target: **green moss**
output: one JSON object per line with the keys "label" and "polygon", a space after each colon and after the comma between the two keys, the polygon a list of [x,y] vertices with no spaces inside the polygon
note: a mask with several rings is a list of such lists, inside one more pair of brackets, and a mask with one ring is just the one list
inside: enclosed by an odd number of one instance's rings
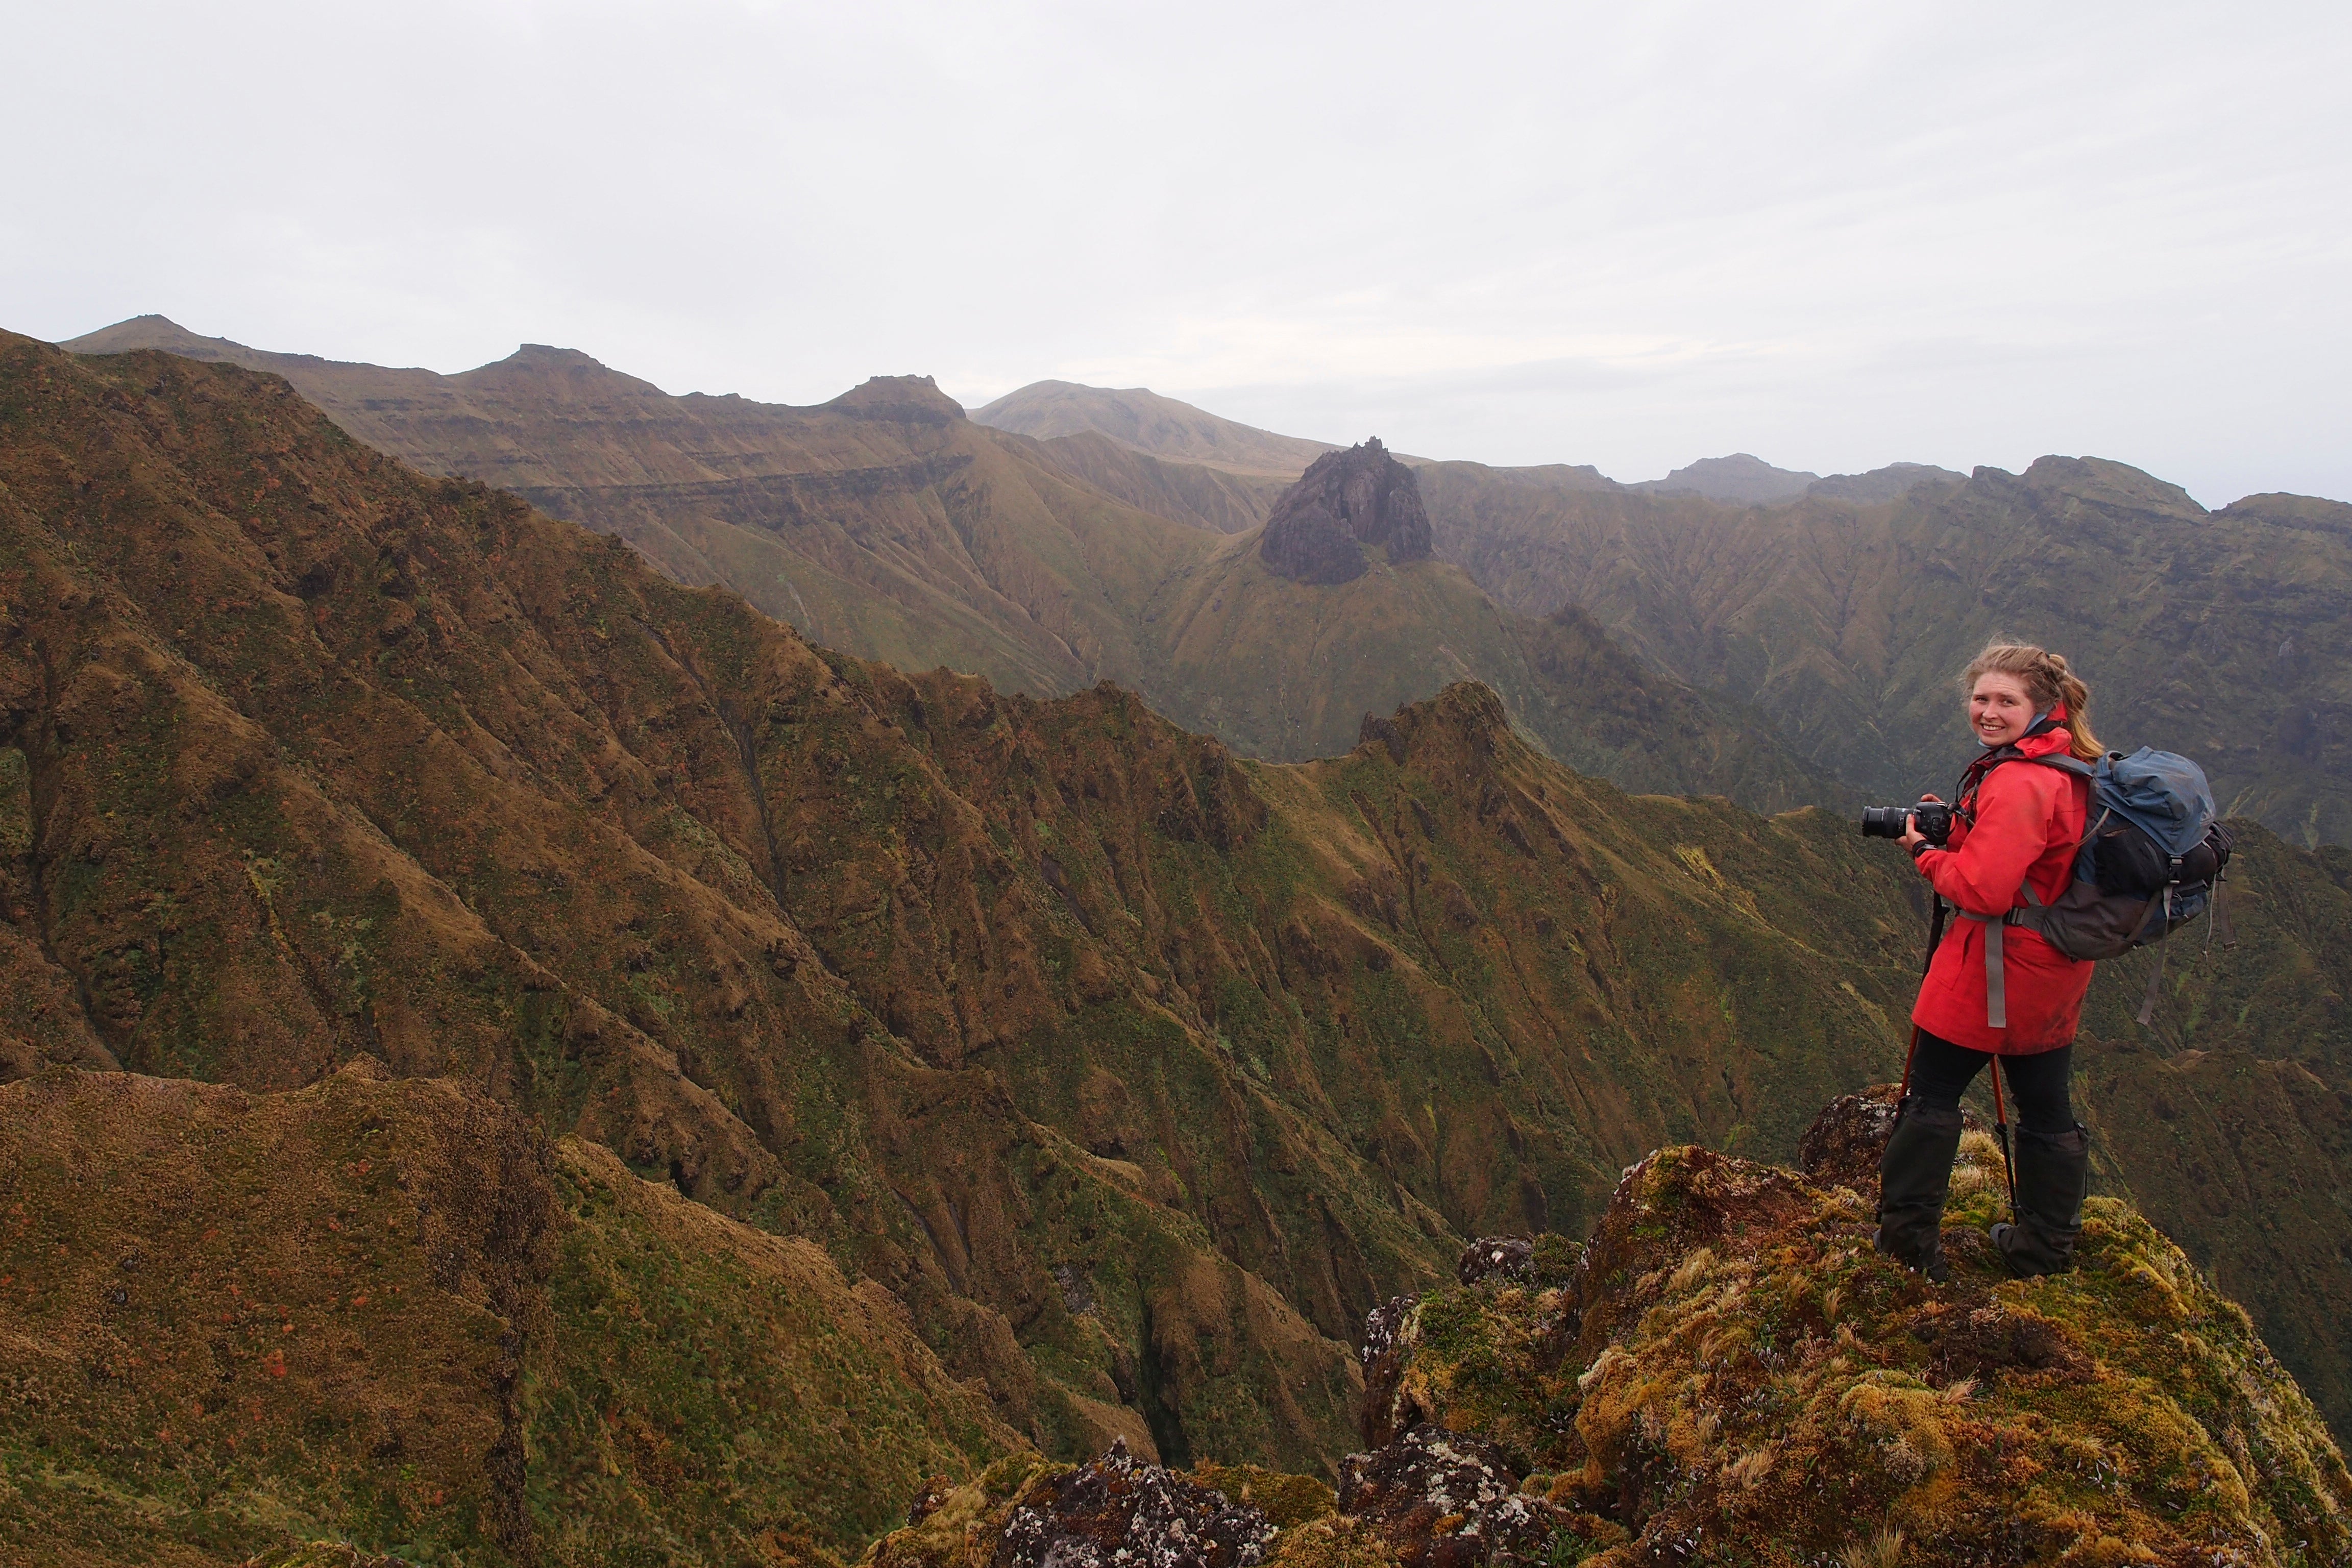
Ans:
{"label": "green moss", "polygon": [[[2352,1550],[2352,1477],[2309,1404],[2267,1353],[2246,1319],[2139,1215],[2112,1199],[2090,1203],[2078,1271],[2047,1279],[2011,1281],[1969,1215],[1949,1215],[1954,1283],[1937,1290],[1876,1255],[1853,1200],[1706,1151],[1667,1150],[1643,1165],[1595,1234],[1596,1276],[1570,1315],[1553,1294],[1497,1279],[1426,1295],[1410,1326],[1393,1405],[1499,1442],[1522,1469],[1544,1472],[1554,1501],[1614,1511],[1649,1544],[1697,1537],[1752,1543],[1759,1563],[1813,1562],[1851,1543],[1858,1518],[1900,1527],[1921,1561],[1961,1563],[2007,1539],[2045,1554],[2107,1551],[2119,1563],[2234,1550],[2250,1562],[2314,1564]],[[1990,1189],[1986,1149],[1970,1145],[1958,1185],[1975,1199]]]}

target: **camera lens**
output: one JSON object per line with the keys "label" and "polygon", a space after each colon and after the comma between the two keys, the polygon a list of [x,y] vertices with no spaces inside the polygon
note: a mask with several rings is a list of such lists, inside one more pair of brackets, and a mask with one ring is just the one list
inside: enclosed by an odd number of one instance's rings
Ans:
{"label": "camera lens", "polygon": [[1860,831],[1865,837],[1898,839],[1904,836],[1911,808],[1897,806],[1874,806],[1863,808]]}

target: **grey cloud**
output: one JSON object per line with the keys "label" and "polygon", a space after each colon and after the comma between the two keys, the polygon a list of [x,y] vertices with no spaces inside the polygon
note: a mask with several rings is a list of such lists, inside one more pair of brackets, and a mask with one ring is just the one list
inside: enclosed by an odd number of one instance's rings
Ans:
{"label": "grey cloud", "polygon": [[1860,4],[1302,7],[1205,3],[1173,11],[1070,4],[122,4],[11,8],[14,77],[0,132],[18,150],[0,235],[5,325],[61,338],[147,310],[258,345],[458,370],[530,341],[571,343],[666,386],[812,402],[881,369],[922,366],[971,402],[1041,376],[1156,387],[1265,426],[1335,437],[1372,418],[1400,449],[1516,462],[1584,461],[1632,479],[1733,448],[1822,472],[1900,459],[2015,466],[2047,449],[2100,450],[2176,478],[2207,500],[2273,487],[2352,496],[2342,368],[2351,349],[2352,13],[2331,4],[1888,6]]}

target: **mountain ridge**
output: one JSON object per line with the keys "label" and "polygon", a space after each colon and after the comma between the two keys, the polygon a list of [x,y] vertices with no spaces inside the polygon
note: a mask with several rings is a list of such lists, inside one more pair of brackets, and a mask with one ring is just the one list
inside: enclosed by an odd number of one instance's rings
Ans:
{"label": "mountain ridge", "polygon": [[[145,336],[206,346],[207,357],[280,372],[356,437],[435,473],[462,473],[508,489],[551,513],[622,536],[682,583],[724,583],[824,644],[916,670],[940,665],[985,675],[1000,688],[1051,697],[1113,679],[1256,754],[1290,762],[1347,750],[1363,715],[1427,696],[1463,675],[1489,680],[1548,750],[1642,787],[1730,794],[1769,809],[1841,795],[1744,708],[1673,690],[1675,681],[1610,661],[1621,679],[1590,695],[1551,672],[1586,660],[1538,623],[1504,626],[1475,586],[1447,581],[1430,590],[1377,574],[1351,595],[1352,626],[1302,606],[1332,630],[1316,648],[1302,647],[1269,621],[1227,617],[1214,657],[1172,634],[1202,581],[1223,571],[1220,538],[1194,525],[1205,507],[1238,525],[1268,491],[1216,470],[1094,450],[1100,489],[1065,448],[970,422],[927,378],[877,378],[825,404],[800,409],[698,395],[677,399],[575,351],[533,348],[455,377],[256,353],[144,317],[82,341],[111,352]],[[1676,736],[1715,729],[1681,765],[1676,749],[1636,733],[1647,710],[1675,714]],[[1345,667],[1352,708],[1318,673]],[[1168,498],[1174,521],[1134,504]],[[1604,635],[1588,625],[1574,635],[1579,647]]]}
{"label": "mountain ridge", "polygon": [[2225,805],[2312,844],[2352,836],[2352,802],[2335,781],[2347,775],[2352,692],[2336,656],[2352,583],[2352,508],[2307,497],[2279,503],[2254,497],[2210,513],[2177,486],[2106,459],[2051,457],[2018,475],[1982,466],[1958,486],[1937,481],[1868,506],[1812,495],[1769,510],[1730,510],[1675,497],[1633,501],[1565,488],[1504,483],[1472,465],[1439,465],[1421,471],[1442,556],[1462,563],[1500,602],[1533,615],[1572,602],[1646,661],[1696,687],[1763,708],[1799,752],[1889,800],[1940,787],[1968,756],[1951,718],[1950,674],[1996,635],[2037,641],[2064,651],[2093,687],[2095,721],[2113,743],[2188,752],[2202,762]]}

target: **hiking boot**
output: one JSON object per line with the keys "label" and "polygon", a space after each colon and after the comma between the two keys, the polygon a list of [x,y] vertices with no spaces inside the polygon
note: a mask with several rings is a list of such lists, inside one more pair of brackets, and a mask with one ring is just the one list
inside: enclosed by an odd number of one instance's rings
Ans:
{"label": "hiking boot", "polygon": [[2070,1271],[2082,1228],[2079,1217],[2089,1178],[2088,1133],[2079,1123],[2066,1133],[2052,1134],[2019,1130],[2015,1155],[2016,1199],[2014,1222],[1991,1226],[1990,1235],[2014,1275],[2022,1278]]}
{"label": "hiking boot", "polygon": [[1949,1277],[1939,1236],[1953,1164],[1962,1135],[1962,1114],[1956,1109],[1931,1108],[1906,1100],[1880,1162],[1881,1193],[1874,1245],[1878,1250],[1940,1285]]}

